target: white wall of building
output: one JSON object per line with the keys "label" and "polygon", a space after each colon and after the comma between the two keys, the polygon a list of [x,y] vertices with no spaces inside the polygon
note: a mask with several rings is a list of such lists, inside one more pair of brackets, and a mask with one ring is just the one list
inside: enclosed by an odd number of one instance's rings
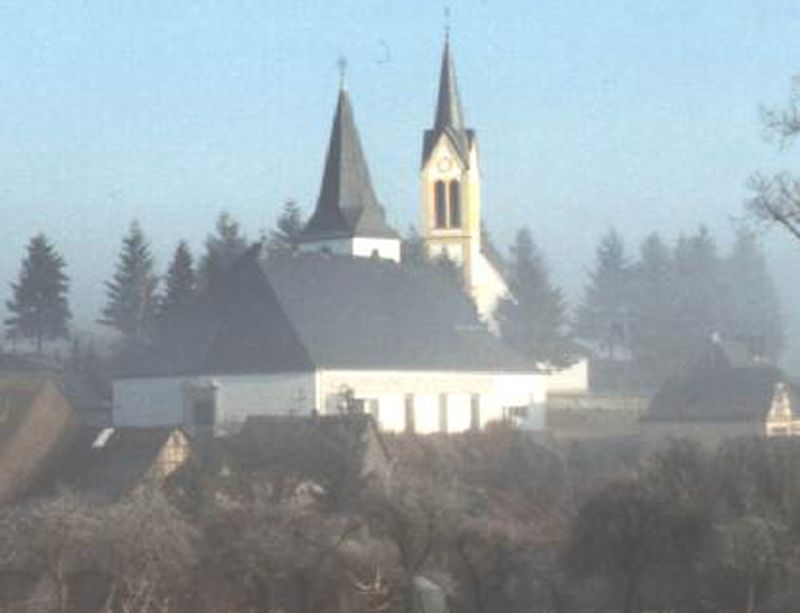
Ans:
{"label": "white wall of building", "polygon": [[418,433],[439,432],[442,421],[446,423],[448,432],[463,432],[472,426],[472,397],[478,397],[480,426],[507,418],[511,408],[519,408],[526,416],[513,419],[521,426],[537,430],[544,427],[544,403],[546,395],[546,375],[532,374],[406,371],[320,371],[316,373],[291,373],[268,375],[219,376],[131,379],[116,381],[114,385],[113,414],[114,424],[120,426],[192,425],[189,397],[204,390],[215,390],[216,406],[216,422],[221,429],[234,428],[250,415],[289,414],[310,414],[314,408],[331,413],[338,410],[344,390],[352,390],[354,398],[367,401],[364,406],[374,412],[382,430],[399,432],[406,430],[406,406],[413,401],[415,429]]}
{"label": "white wall of building", "polygon": [[338,255],[349,255],[368,258],[376,256],[381,258],[399,262],[401,255],[400,239],[356,237],[352,238],[333,240],[325,240],[303,243],[299,244],[299,250],[303,252],[321,252],[326,251]]}
{"label": "white wall of building", "polygon": [[500,272],[494,267],[482,253],[475,253],[474,258],[474,266],[471,292],[479,313],[492,331],[497,333],[497,327],[494,317],[495,310],[500,299],[508,295],[508,287]]}
{"label": "white wall of building", "polygon": [[549,393],[560,393],[564,394],[573,393],[584,393],[588,391],[589,387],[589,362],[588,358],[582,358],[569,367],[558,370],[554,370],[549,374],[547,386]]}

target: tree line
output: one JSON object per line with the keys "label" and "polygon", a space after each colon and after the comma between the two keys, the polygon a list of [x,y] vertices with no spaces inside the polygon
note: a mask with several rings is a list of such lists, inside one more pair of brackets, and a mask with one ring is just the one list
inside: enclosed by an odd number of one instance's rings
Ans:
{"label": "tree line", "polygon": [[[729,252],[721,254],[711,234],[703,227],[693,233],[680,235],[671,245],[656,232],[644,239],[635,258],[627,253],[623,238],[612,229],[601,240],[579,305],[570,313],[562,290],[552,282],[546,260],[527,227],[518,231],[507,255],[504,272],[511,293],[496,306],[495,319],[503,339],[524,355],[545,366],[564,367],[587,352],[604,359],[630,359],[646,380],[655,381],[693,363],[713,333],[747,343],[753,352],[774,361],[784,346],[784,331],[778,296],[757,237],[751,230],[740,229]],[[247,238],[237,221],[225,212],[219,216],[214,232],[206,238],[203,256],[196,258],[185,241],[179,241],[163,277],[157,273],[150,246],[138,222],[133,222],[122,241],[113,276],[105,283],[106,301],[99,320],[132,341],[142,340],[202,294],[216,292],[228,267],[249,247]],[[67,299],[68,281],[63,260],[45,236],[37,235],[29,243],[18,281],[12,284],[13,298],[7,304],[11,317],[5,321],[10,338],[33,338],[39,351],[45,340],[66,336],[70,312]],[[270,255],[293,251],[304,220],[295,202],[288,202],[265,241]],[[428,262],[423,241],[412,227],[403,243],[403,264],[414,267]],[[458,266],[446,261],[437,264],[455,274]],[[492,241],[485,230],[484,241]]]}

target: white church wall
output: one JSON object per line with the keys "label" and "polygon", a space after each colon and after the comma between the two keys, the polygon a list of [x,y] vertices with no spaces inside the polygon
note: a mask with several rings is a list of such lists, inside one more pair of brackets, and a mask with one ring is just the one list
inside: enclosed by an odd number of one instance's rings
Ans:
{"label": "white church wall", "polygon": [[376,253],[380,258],[400,262],[401,252],[401,245],[398,239],[355,237],[352,242],[352,255],[359,257],[373,257]]}
{"label": "white church wall", "polygon": [[135,379],[116,380],[113,384],[112,421],[115,426],[147,427],[152,426],[177,426],[183,424],[183,385],[185,378],[141,378]]}
{"label": "white church wall", "polygon": [[588,391],[589,387],[589,362],[588,358],[582,358],[568,367],[558,370],[553,370],[548,377],[547,387],[548,393],[568,394],[573,393],[584,393]]}
{"label": "white church wall", "polygon": [[356,398],[376,401],[379,426],[382,430],[399,432],[406,430],[405,409],[406,397],[412,394],[415,410],[415,430],[420,433],[438,432],[440,424],[440,395],[446,395],[448,432],[457,432],[469,429],[472,425],[471,400],[472,394],[479,397],[481,427],[490,422],[504,419],[507,415],[506,409],[525,406],[528,417],[519,423],[524,427],[539,429],[544,427],[544,404],[546,397],[546,377],[538,374],[402,371],[321,371],[319,375],[319,390],[323,411],[335,411],[342,390],[350,388]]}
{"label": "white church wall", "polygon": [[477,253],[475,258],[472,293],[478,312],[487,323],[493,332],[498,332],[494,316],[495,310],[500,299],[508,294],[508,288],[502,276],[483,254]]}
{"label": "white church wall", "polygon": [[467,431],[472,427],[471,398],[470,394],[450,394],[447,398],[447,428],[449,433],[458,433]]}
{"label": "white church wall", "polygon": [[401,255],[401,245],[399,239],[357,237],[352,238],[333,240],[323,240],[299,244],[299,250],[303,252],[321,252],[325,251],[337,255],[349,255],[366,258],[377,257],[399,262]]}
{"label": "white church wall", "polygon": [[215,420],[219,426],[234,426],[241,423],[250,415],[291,414],[310,414],[315,405],[315,378],[313,373],[285,373],[273,375],[212,376],[126,379],[114,381],[112,411],[114,424],[120,426],[147,426],[190,425],[191,416],[186,411],[188,390],[214,387],[216,391]]}
{"label": "white church wall", "polygon": [[217,387],[217,424],[241,424],[249,415],[310,415],[315,407],[315,378],[313,373],[283,373],[272,375],[250,375],[213,377]]}

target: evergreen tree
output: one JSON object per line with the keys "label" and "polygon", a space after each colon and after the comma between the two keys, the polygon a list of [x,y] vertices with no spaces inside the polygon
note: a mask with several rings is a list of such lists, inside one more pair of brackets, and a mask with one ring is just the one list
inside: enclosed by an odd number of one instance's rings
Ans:
{"label": "evergreen tree", "polygon": [[20,338],[30,338],[35,340],[37,353],[41,353],[44,340],[67,337],[67,324],[71,316],[67,300],[68,278],[64,272],[65,264],[62,258],[43,234],[38,234],[31,239],[27,247],[27,254],[23,261],[17,283],[12,283],[13,299],[7,302],[7,308],[12,316],[5,321],[10,338],[15,339]]}
{"label": "evergreen tree", "polygon": [[162,301],[159,315],[163,320],[178,312],[195,298],[198,290],[198,279],[195,271],[193,258],[188,244],[184,241],[180,241],[175,251],[165,278],[165,293]]}
{"label": "evergreen tree", "polygon": [[754,233],[746,229],[738,231],[730,256],[724,261],[725,277],[728,286],[727,295],[729,299],[725,315],[725,329],[728,336],[745,341],[757,353],[774,360],[779,356],[784,344],[784,326],[778,296],[765,259]]}
{"label": "evergreen tree", "polygon": [[677,347],[675,356],[679,367],[690,367],[704,351],[713,334],[724,332],[724,312],[728,303],[727,294],[728,287],[724,279],[722,262],[718,254],[715,242],[705,227],[700,227],[694,235],[687,237],[680,237],[674,251],[675,269],[675,294],[676,308],[679,318],[673,327],[673,333]]}
{"label": "evergreen tree", "polygon": [[671,250],[656,232],[646,238],[641,247],[639,260],[633,268],[631,301],[630,344],[634,357],[644,373],[653,375],[657,378],[669,373],[674,369],[674,359],[676,351],[674,330],[678,322],[678,316],[675,298],[675,273]]}
{"label": "evergreen tree", "polygon": [[495,314],[502,335],[507,343],[532,360],[554,366],[567,366],[570,362],[569,342],[566,331],[566,315],[564,299],[561,291],[552,286],[544,259],[535,244],[528,229],[524,228],[517,233],[511,252],[509,283],[510,297],[502,299],[499,303]]}
{"label": "evergreen tree", "polygon": [[214,293],[220,286],[227,272],[233,264],[247,249],[247,241],[241,230],[239,223],[226,211],[219,215],[215,227],[215,234],[209,235],[205,242],[206,248],[206,253],[201,262],[200,269],[200,280],[202,288],[207,292]]}
{"label": "evergreen tree", "polygon": [[134,220],[130,227],[129,233],[124,237],[115,272],[112,280],[106,282],[107,304],[103,310],[100,322],[116,329],[129,339],[140,340],[150,331],[157,312],[157,300],[155,292],[159,281],[153,272],[153,260],[148,243],[138,223]]}
{"label": "evergreen tree", "polygon": [[288,200],[284,205],[282,213],[277,219],[275,228],[270,232],[267,244],[269,254],[288,253],[293,253],[297,248],[298,238],[303,228],[305,223],[300,210],[297,204],[294,200]]}
{"label": "evergreen tree", "polygon": [[406,237],[402,240],[401,249],[401,264],[414,267],[424,267],[428,262],[427,252],[424,239],[420,235],[414,226],[410,226]]}
{"label": "evergreen tree", "polygon": [[599,343],[613,357],[615,349],[628,344],[628,331],[631,306],[631,270],[626,259],[623,240],[613,228],[601,241],[597,249],[595,269],[590,273],[590,281],[583,300],[577,311],[576,332],[581,338]]}

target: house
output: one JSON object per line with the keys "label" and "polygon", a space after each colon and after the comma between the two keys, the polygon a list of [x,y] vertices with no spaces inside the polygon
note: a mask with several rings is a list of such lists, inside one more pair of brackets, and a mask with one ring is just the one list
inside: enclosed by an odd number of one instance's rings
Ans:
{"label": "house", "polygon": [[54,381],[44,376],[26,374],[0,375],[0,504],[14,501],[38,475],[48,460],[57,452],[65,435],[77,425],[75,412]]}
{"label": "house", "polygon": [[728,438],[739,436],[792,436],[800,434],[800,419],[794,415],[800,407],[800,389],[789,380],[781,370],[751,354],[738,344],[716,340],[704,362],[689,372],[666,381],[652,399],[641,422],[643,441],[646,448],[658,447],[668,438],[690,438],[713,448]]}
{"label": "house", "polygon": [[189,438],[178,428],[101,428],[83,427],[76,430],[62,442],[60,451],[53,455],[27,493],[30,497],[55,495],[64,490],[92,499],[103,501],[116,501],[144,486],[161,483],[188,460],[191,450]]}
{"label": "house", "polygon": [[465,128],[449,43],[445,44],[434,129],[425,132],[422,175],[424,237],[429,255],[447,254],[462,270],[461,283],[433,267],[402,264],[399,235],[389,226],[372,184],[347,89],[340,86],[316,209],[300,235],[298,253],[274,256],[257,244],[234,265],[219,296],[209,296],[177,317],[150,346],[135,348],[124,361],[123,374],[113,384],[113,422],[116,426],[212,428],[217,432],[238,428],[250,415],[330,415],[354,407],[373,416],[382,431],[459,432],[501,420],[541,429],[546,376],[490,332],[493,305],[505,291],[495,257],[482,243],[477,147],[474,132]]}

